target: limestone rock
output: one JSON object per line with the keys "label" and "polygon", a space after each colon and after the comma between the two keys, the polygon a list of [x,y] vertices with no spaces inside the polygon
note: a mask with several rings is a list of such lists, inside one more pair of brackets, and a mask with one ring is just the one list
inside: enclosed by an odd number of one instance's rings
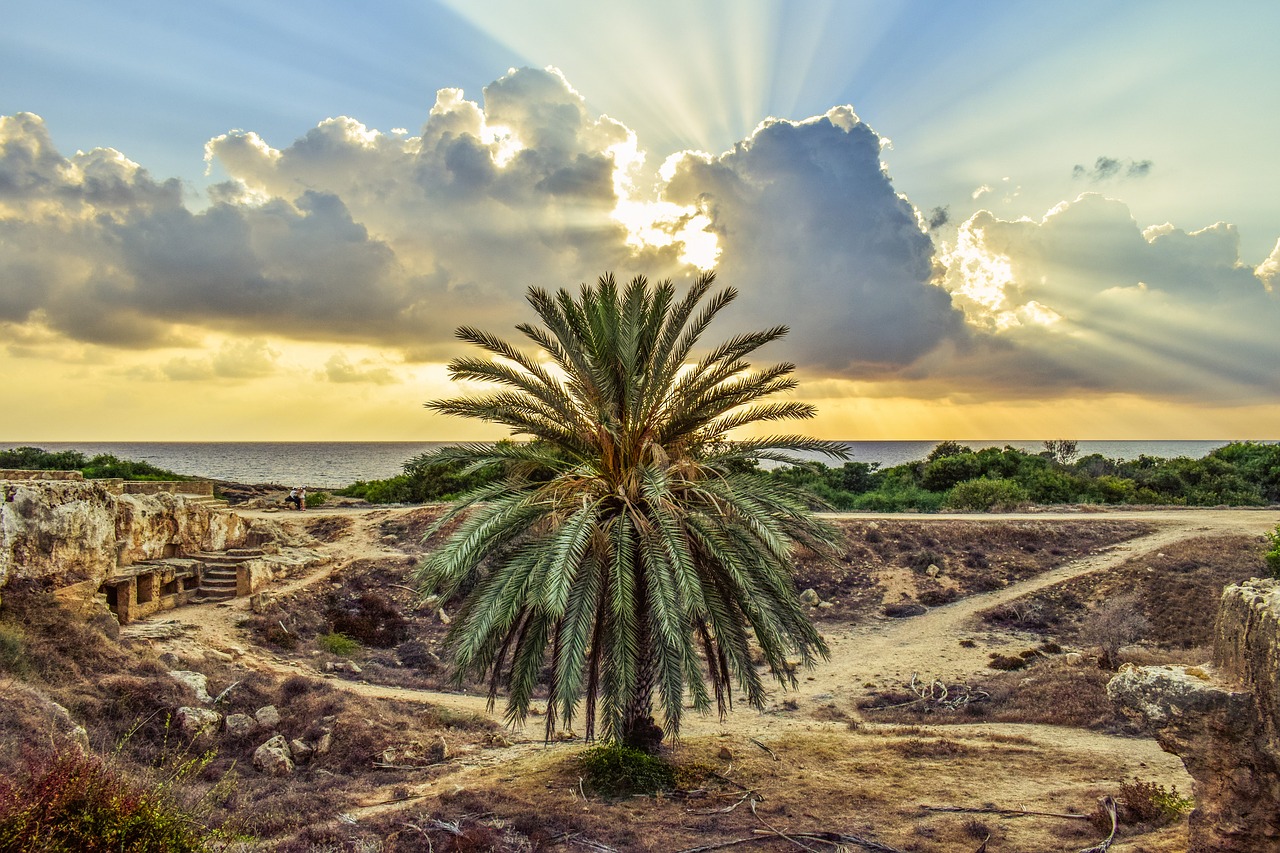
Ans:
{"label": "limestone rock", "polygon": [[1147,722],[1163,749],[1179,756],[1194,780],[1193,793],[1197,805],[1190,818],[1190,853],[1205,851],[1255,851],[1280,849],[1280,667],[1280,581],[1255,579],[1226,588],[1222,596],[1216,630],[1213,666],[1126,667],[1107,686],[1108,696],[1124,711]]}
{"label": "limestone rock", "polygon": [[314,747],[314,753],[317,755],[325,755],[332,749],[333,736],[332,732],[326,730],[317,738]]}
{"label": "limestone rock", "polygon": [[210,703],[214,700],[208,692],[208,684],[206,676],[198,672],[187,670],[170,670],[169,675],[178,681],[191,688],[200,702]]}
{"label": "limestone rock", "polygon": [[800,601],[807,606],[813,607],[818,605],[821,600],[817,592],[813,588],[808,588],[800,594]]}
{"label": "limestone rock", "polygon": [[259,708],[255,713],[256,722],[264,727],[273,729],[277,727],[281,721],[281,717],[277,709],[274,705],[269,705]]}
{"label": "limestone rock", "polygon": [[255,751],[253,757],[253,765],[259,770],[270,775],[287,775],[294,772],[295,766],[290,746],[283,736],[277,734],[261,745]]}
{"label": "limestone rock", "polygon": [[195,738],[207,733],[215,732],[222,721],[222,715],[210,709],[189,707],[179,707],[175,715],[180,728],[188,737]]}
{"label": "limestone rock", "polygon": [[238,738],[248,736],[257,726],[254,718],[246,714],[237,713],[228,715],[224,721],[224,728],[228,735]]}
{"label": "limestone rock", "polygon": [[305,764],[309,762],[315,750],[309,745],[300,739],[295,738],[289,742],[291,753],[296,764]]}
{"label": "limestone rock", "polygon": [[1083,665],[1084,658],[1082,654],[1078,652],[1069,652],[1064,655],[1064,660],[1067,666],[1077,667]]}

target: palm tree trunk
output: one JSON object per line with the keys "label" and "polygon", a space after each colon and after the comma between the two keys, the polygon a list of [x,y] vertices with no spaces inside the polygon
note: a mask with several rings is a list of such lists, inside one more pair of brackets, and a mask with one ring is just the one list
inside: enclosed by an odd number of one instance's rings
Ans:
{"label": "palm tree trunk", "polygon": [[623,714],[621,738],[624,744],[651,754],[657,752],[665,735],[652,716],[652,695],[658,678],[658,661],[653,646],[646,604],[643,593],[640,597],[640,627],[638,641],[639,656],[635,689]]}

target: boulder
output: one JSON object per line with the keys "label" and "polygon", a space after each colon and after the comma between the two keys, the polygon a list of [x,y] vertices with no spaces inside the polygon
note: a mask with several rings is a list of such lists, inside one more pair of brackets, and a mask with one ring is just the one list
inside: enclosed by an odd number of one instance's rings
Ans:
{"label": "boulder", "polygon": [[813,588],[807,588],[799,596],[801,603],[811,607],[818,605],[821,600],[819,595]]}
{"label": "boulder", "polygon": [[287,775],[294,772],[295,766],[290,746],[283,736],[277,734],[261,745],[255,751],[253,757],[253,765],[260,771],[269,775]]}
{"label": "boulder", "polygon": [[290,748],[294,761],[298,764],[304,764],[309,762],[315,750],[309,745],[300,739],[295,738],[290,741]]}
{"label": "boulder", "polygon": [[246,714],[237,713],[228,715],[224,721],[224,728],[227,734],[233,737],[238,738],[244,737],[253,732],[257,725],[253,717]]}
{"label": "boulder", "polygon": [[277,727],[281,721],[281,717],[277,709],[274,705],[269,705],[259,708],[255,713],[256,722],[266,728],[273,729]]}
{"label": "boulder", "polygon": [[1280,581],[1255,579],[1227,587],[1222,596],[1215,632],[1213,663],[1202,666],[1125,667],[1107,686],[1108,696],[1126,713],[1147,723],[1163,749],[1180,757],[1192,779],[1196,807],[1190,818],[1190,853],[1205,851],[1255,851],[1280,849],[1280,673]]}
{"label": "boulder", "polygon": [[207,676],[195,671],[185,670],[170,670],[169,675],[178,681],[192,689],[199,701],[206,703],[210,703],[214,700],[208,692]]}
{"label": "boulder", "polygon": [[189,707],[179,707],[175,714],[180,728],[189,738],[195,738],[204,734],[216,732],[222,721],[222,715],[210,709]]}

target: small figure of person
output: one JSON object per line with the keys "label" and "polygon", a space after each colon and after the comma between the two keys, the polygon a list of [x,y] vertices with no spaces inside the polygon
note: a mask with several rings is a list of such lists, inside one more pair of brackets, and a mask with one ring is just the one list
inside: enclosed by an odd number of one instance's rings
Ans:
{"label": "small figure of person", "polygon": [[299,487],[298,511],[305,511],[307,496],[305,487]]}
{"label": "small figure of person", "polygon": [[302,507],[302,501],[299,496],[299,490],[296,488],[292,488],[285,500],[285,504],[293,504],[296,509],[300,510]]}

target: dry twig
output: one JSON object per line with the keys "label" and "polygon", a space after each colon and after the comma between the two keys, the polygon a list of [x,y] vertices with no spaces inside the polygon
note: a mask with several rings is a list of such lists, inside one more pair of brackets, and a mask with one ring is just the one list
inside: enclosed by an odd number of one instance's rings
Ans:
{"label": "dry twig", "polygon": [[1030,810],[1007,809],[989,806],[979,807],[941,806],[920,805],[921,810],[933,812],[994,814],[1008,817],[1031,816],[1044,816],[1087,821],[1091,819],[1089,815],[1049,812]]}
{"label": "dry twig", "polygon": [[1105,796],[1100,799],[1100,803],[1110,818],[1111,828],[1108,837],[1098,844],[1080,851],[1078,853],[1107,853],[1114,841],[1117,829],[1117,808],[1115,800],[1109,796]]}
{"label": "dry twig", "polygon": [[780,757],[769,747],[759,740],[754,737],[750,737],[749,740],[766,752],[777,762],[781,761]]}

